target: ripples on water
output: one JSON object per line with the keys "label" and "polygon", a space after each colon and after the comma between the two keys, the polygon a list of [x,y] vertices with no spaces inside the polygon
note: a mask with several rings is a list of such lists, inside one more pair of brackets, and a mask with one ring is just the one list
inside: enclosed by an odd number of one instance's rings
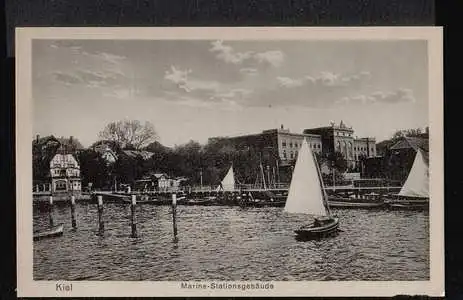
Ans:
{"label": "ripples on water", "polygon": [[[64,236],[34,242],[34,280],[41,280],[171,280],[179,281],[186,280],[429,280],[429,239],[428,212],[348,210],[333,210],[340,218],[340,227],[343,231],[335,237],[315,241],[297,242],[292,231],[308,220],[303,216],[291,216],[283,213],[283,208],[251,208],[203,206],[177,206],[178,243],[173,243],[171,209],[167,206],[138,205],[137,210],[137,226],[139,237],[135,239],[130,237],[130,206],[107,203],[104,210],[105,228],[104,236],[97,236],[98,222],[96,204],[78,204],[76,208],[78,229],[74,232],[71,228],[70,207],[54,207],[54,223],[65,223]],[[34,231],[48,227],[48,213],[34,209]]]}

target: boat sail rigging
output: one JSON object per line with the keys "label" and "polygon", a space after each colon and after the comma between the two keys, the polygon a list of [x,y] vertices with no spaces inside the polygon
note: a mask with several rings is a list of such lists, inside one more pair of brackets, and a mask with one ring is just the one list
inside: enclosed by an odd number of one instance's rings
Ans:
{"label": "boat sail rigging", "polygon": [[423,157],[422,150],[418,149],[412,167],[405,183],[399,192],[399,196],[414,197],[425,198],[429,198],[429,173],[428,166]]}
{"label": "boat sail rigging", "polygon": [[299,152],[293,173],[287,200],[285,206],[284,211],[290,213],[299,213],[311,215],[315,218],[312,223],[304,225],[295,231],[298,238],[316,238],[328,236],[338,231],[339,224],[339,220],[336,216],[332,216],[329,207],[319,166],[313,153],[304,138]]}
{"label": "boat sail rigging", "polygon": [[301,146],[293,173],[289,191],[284,211],[291,213],[301,213],[319,216],[330,216],[330,212],[328,206],[319,168],[313,153],[307,143],[305,139],[304,139]]}

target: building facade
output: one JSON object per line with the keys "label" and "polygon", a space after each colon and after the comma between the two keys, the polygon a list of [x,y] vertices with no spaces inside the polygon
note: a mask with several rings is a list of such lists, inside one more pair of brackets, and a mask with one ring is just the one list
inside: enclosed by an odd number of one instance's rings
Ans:
{"label": "building facade", "polygon": [[292,133],[281,125],[281,127],[276,129],[265,130],[261,133],[227,138],[237,151],[249,150],[251,149],[260,154],[262,161],[268,162],[273,166],[277,160],[281,167],[282,166],[289,165],[295,161],[303,141],[305,138],[309,146],[314,152],[321,153],[322,151],[322,141],[320,135],[312,134],[304,134]]}
{"label": "building facade", "polygon": [[50,174],[51,180],[52,192],[56,193],[61,192],[80,192],[81,190],[80,165],[74,155],[66,152],[65,147],[61,146],[53,157],[50,162]]}
{"label": "building facade", "polygon": [[346,160],[348,164],[348,166],[354,168],[358,166],[363,156],[366,158],[376,156],[376,139],[371,137],[361,138],[354,137],[354,130],[350,127],[346,126],[341,120],[339,126],[332,122],[330,126],[307,129],[303,130],[304,134],[315,134],[320,135],[323,146],[323,154],[327,154],[335,152],[340,152]]}

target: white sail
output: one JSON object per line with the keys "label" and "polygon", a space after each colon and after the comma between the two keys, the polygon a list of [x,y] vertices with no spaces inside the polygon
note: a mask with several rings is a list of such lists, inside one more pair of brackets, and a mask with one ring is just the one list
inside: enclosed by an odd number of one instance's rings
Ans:
{"label": "white sail", "polygon": [[231,166],[226,175],[221,182],[221,186],[218,187],[217,190],[232,191],[235,189],[235,182],[234,175],[233,166]]}
{"label": "white sail", "polygon": [[312,151],[308,146],[306,140],[304,139],[299,152],[293,173],[289,191],[284,210],[289,213],[302,213],[321,216],[326,216],[328,213],[324,204],[324,193],[321,186],[321,180]]}
{"label": "white sail", "polygon": [[401,189],[399,193],[400,196],[419,197],[429,197],[429,180],[428,167],[424,159],[420,149],[419,148],[416,154],[415,159],[409,174],[405,183]]}

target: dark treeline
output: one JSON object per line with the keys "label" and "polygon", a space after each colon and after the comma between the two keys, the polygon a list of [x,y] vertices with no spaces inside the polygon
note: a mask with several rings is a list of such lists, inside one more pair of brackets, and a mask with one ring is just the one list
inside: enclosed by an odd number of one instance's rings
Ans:
{"label": "dark treeline", "polygon": [[[238,183],[249,184],[262,183],[262,176],[268,182],[268,176],[271,181],[289,182],[292,170],[290,166],[284,167],[278,165],[275,157],[268,157],[253,148],[238,150],[225,138],[210,139],[205,145],[193,141],[174,147],[167,147],[156,141],[136,150],[129,146],[123,147],[118,143],[113,141],[100,141],[85,149],[75,146],[68,147],[80,164],[82,185],[87,187],[90,182],[94,188],[109,188],[121,183],[133,185],[136,180],[144,178],[151,178],[154,173],[164,173],[171,177],[187,177],[185,184],[194,185],[217,185],[225,175],[229,168],[233,165],[235,174],[235,179]],[[34,180],[45,181],[49,179],[49,163],[60,144],[58,140],[51,136],[40,139],[41,143],[33,142],[34,156]],[[346,170],[347,166],[340,152],[327,157],[318,156],[318,162],[333,164],[340,173]],[[102,144],[107,145],[117,159],[112,163],[105,159],[97,146]],[[150,154],[149,158],[143,157],[143,153]],[[75,138],[73,143],[80,144]],[[69,141],[64,144],[69,145]]]}

